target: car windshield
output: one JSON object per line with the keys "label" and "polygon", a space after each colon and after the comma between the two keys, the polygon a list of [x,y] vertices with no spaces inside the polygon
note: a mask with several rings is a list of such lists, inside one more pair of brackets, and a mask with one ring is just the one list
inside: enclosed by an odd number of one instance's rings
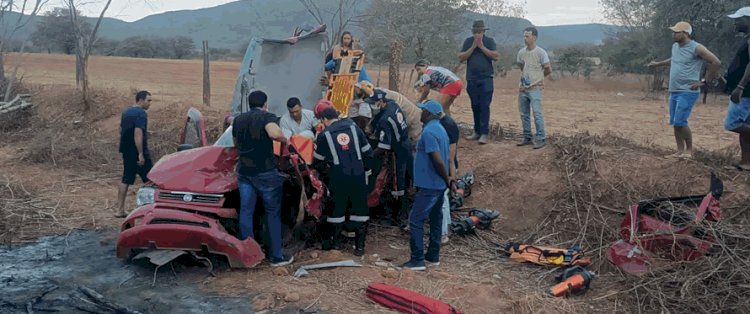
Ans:
{"label": "car windshield", "polygon": [[232,126],[229,126],[225,131],[215,143],[214,146],[225,147],[234,147],[232,132]]}

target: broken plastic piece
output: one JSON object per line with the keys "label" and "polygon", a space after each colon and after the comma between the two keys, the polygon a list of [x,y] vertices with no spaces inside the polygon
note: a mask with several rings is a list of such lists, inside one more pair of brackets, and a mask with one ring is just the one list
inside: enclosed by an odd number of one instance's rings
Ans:
{"label": "broken plastic piece", "polygon": [[316,264],[303,266],[298,269],[294,274],[295,277],[305,276],[309,275],[308,270],[322,269],[326,268],[343,267],[361,267],[362,265],[351,260],[342,261],[327,263]]}

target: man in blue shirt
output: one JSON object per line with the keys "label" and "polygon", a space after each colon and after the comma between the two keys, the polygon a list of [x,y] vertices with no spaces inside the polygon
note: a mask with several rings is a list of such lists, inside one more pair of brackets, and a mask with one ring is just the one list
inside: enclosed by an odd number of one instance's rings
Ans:
{"label": "man in blue shirt", "polygon": [[125,200],[129,186],[134,184],[137,174],[145,184],[148,180],[147,175],[153,165],[150,156],[148,148],[147,133],[148,120],[146,110],[148,110],[152,101],[151,94],[147,91],[141,91],[136,94],[135,101],[137,102],[132,106],[128,107],[121,115],[119,152],[122,154],[123,162],[123,171],[122,180],[118,192],[118,211],[115,217],[119,218],[123,218],[127,215],[124,208],[125,204]]}
{"label": "man in blue shirt", "polygon": [[[443,215],[442,210],[445,190],[451,185],[447,166],[449,162],[449,141],[448,134],[439,121],[442,113],[442,105],[436,101],[431,100],[417,105],[422,109],[421,120],[424,124],[423,132],[417,145],[417,150],[414,163],[414,184],[417,189],[409,219],[411,257],[409,261],[401,265],[401,267],[416,270],[426,270],[425,261],[435,266],[439,265],[439,256],[441,241]],[[425,256],[423,239],[424,233],[424,224],[429,215],[430,222],[430,237],[428,250]]]}
{"label": "man in blue shirt", "polygon": [[458,56],[460,62],[467,61],[466,74],[466,88],[470,98],[473,115],[474,131],[472,135],[466,138],[468,140],[479,140],[479,144],[486,144],[489,130],[490,107],[494,90],[494,68],[492,62],[498,60],[499,56],[494,39],[485,35],[487,28],[482,20],[478,20],[473,22],[472,31],[473,36],[465,39],[461,52]]}

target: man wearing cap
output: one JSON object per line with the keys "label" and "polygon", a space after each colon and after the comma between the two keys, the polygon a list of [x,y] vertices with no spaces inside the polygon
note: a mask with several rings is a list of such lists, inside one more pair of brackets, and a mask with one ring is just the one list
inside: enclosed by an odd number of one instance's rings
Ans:
{"label": "man wearing cap", "polygon": [[466,74],[466,88],[470,98],[473,115],[474,130],[472,135],[466,138],[468,140],[479,140],[479,144],[486,144],[489,131],[490,110],[494,89],[494,68],[492,62],[499,59],[496,44],[493,38],[485,36],[485,32],[489,29],[485,25],[483,20],[478,20],[473,22],[472,29],[473,36],[468,38],[464,41],[462,49],[458,56],[460,62],[467,61]]}
{"label": "man wearing cap", "polygon": [[[382,88],[377,88],[385,93],[386,98],[394,101],[401,109],[405,116],[407,123],[407,128],[408,136],[412,144],[415,146],[422,131],[422,124],[420,120],[421,110],[405,96],[397,92]],[[362,97],[364,100],[374,94],[375,87],[368,81],[362,81],[355,85],[355,97]],[[360,112],[362,112],[362,107],[360,107]],[[368,105],[367,110],[370,110]],[[357,87],[358,84],[360,88]]]}
{"label": "man wearing cap", "polygon": [[[708,49],[691,38],[693,33],[691,25],[686,22],[679,22],[669,28],[673,33],[673,43],[671,58],[659,62],[653,61],[647,65],[651,68],[665,66],[670,66],[669,93],[670,91],[669,105],[670,123],[674,128],[674,134],[677,145],[677,152],[669,157],[674,158],[692,158],[692,134],[687,122],[695,102],[700,94],[700,88],[707,82],[713,82],[721,65],[720,60]],[[700,78],[701,72],[704,62],[710,64],[705,78]]]}
{"label": "man wearing cap", "polygon": [[734,19],[736,32],[745,33],[741,45],[727,71],[727,91],[731,93],[730,102],[726,118],[724,124],[725,129],[739,134],[739,138],[741,150],[741,159],[739,163],[734,165],[733,168],[743,171],[750,171],[750,89],[747,87],[750,82],[750,7],[743,7],[728,17]]}
{"label": "man wearing cap", "polygon": [[280,120],[280,126],[285,136],[289,138],[293,135],[299,134],[310,138],[314,138],[314,131],[319,122],[315,117],[313,111],[303,108],[300,100],[296,97],[292,97],[288,99],[287,104],[288,112],[283,115]]}
{"label": "man wearing cap", "polygon": [[411,143],[407,134],[407,122],[401,109],[392,99],[387,99],[385,93],[381,90],[375,89],[373,95],[366,100],[370,104],[374,117],[372,124],[378,144],[374,155],[379,156],[388,151],[393,152],[396,166],[396,189],[392,191],[392,195],[397,202],[394,208],[388,208],[392,210],[390,218],[397,222],[406,211],[404,199],[406,186],[406,175],[408,164],[412,162]]}
{"label": "man wearing cap", "polygon": [[[400,267],[420,271],[426,270],[425,262],[432,266],[439,266],[439,258],[443,219],[442,207],[444,200],[444,193],[451,185],[447,166],[449,162],[449,140],[448,135],[439,121],[442,111],[442,105],[433,99],[424,103],[418,104],[422,111],[421,119],[424,124],[423,132],[417,145],[417,151],[414,163],[415,173],[415,184],[417,190],[411,212],[409,216],[410,248],[411,254],[410,259]],[[430,231],[429,244],[426,255],[424,251],[424,223],[429,217],[430,223]]]}
{"label": "man wearing cap", "polygon": [[369,105],[365,101],[365,99],[372,95],[374,88],[369,81],[360,81],[354,85],[354,95],[353,100],[348,110],[348,117],[352,119],[365,133],[372,118],[372,111]]}
{"label": "man wearing cap", "polygon": [[326,129],[317,137],[314,155],[315,161],[313,166],[321,172],[326,174],[329,179],[327,183],[332,195],[334,206],[333,210],[327,217],[326,221],[329,225],[323,228],[321,234],[323,238],[322,250],[328,250],[339,247],[340,242],[340,235],[347,216],[355,232],[355,255],[360,256],[364,254],[365,241],[369,218],[369,209],[367,205],[367,189],[364,164],[365,160],[371,157],[372,152],[371,147],[362,130],[356,126],[351,119],[339,119],[339,114],[333,107],[327,107],[318,114]]}

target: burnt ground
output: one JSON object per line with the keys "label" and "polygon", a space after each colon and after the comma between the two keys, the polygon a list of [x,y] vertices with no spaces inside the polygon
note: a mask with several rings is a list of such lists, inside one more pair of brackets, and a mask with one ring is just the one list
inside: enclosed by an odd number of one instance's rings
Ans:
{"label": "burnt ground", "polygon": [[249,294],[240,292],[237,296],[229,297],[203,290],[202,283],[210,277],[205,268],[191,267],[184,263],[176,263],[173,271],[167,264],[157,272],[156,284],[152,287],[154,266],[146,263],[126,264],[115,257],[113,237],[117,234],[111,231],[75,231],[65,236],[42,237],[38,242],[17,247],[0,247],[0,312],[6,313],[59,312],[69,313],[88,312],[109,312],[106,308],[99,307],[81,293],[80,287],[89,288],[104,296],[105,300],[122,306],[134,312],[147,313],[205,313],[210,312],[253,313],[249,305]]}

